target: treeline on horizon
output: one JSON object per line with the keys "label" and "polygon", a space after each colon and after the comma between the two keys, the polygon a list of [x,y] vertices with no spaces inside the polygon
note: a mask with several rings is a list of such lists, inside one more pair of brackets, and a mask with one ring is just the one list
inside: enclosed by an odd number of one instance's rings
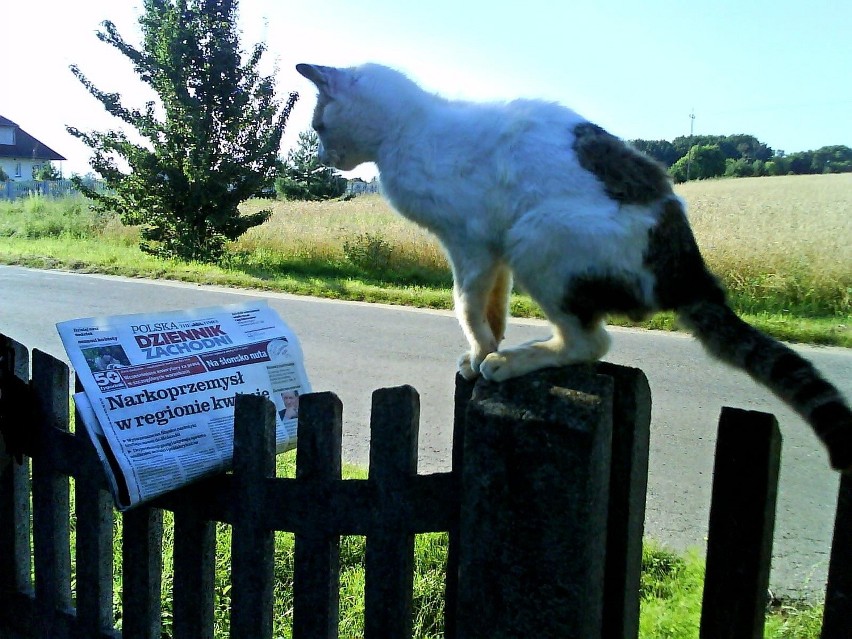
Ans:
{"label": "treeline on horizon", "polygon": [[707,135],[679,136],[672,141],[635,139],[630,141],[633,146],[665,165],[676,182],[725,176],[732,177],[751,177],[852,172],[852,148],[844,145],[825,146],[816,150],[795,152],[788,154],[781,150],[774,150],[754,136],[746,134],[729,135]]}

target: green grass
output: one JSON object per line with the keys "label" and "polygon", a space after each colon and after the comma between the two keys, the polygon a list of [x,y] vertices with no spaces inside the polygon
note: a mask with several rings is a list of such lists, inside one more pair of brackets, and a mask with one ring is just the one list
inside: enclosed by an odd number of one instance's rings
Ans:
{"label": "green grass", "polygon": [[[656,543],[646,541],[643,551],[640,591],[640,639],[693,639],[699,635],[704,575],[704,560],[694,551],[681,554],[675,553]],[[765,639],[819,639],[822,622],[823,607],[819,605],[788,603],[777,603],[769,607],[766,614]]]}

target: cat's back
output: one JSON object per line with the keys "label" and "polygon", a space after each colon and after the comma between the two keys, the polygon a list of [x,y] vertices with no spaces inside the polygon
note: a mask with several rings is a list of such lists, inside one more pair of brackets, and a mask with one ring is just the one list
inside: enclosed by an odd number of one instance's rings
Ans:
{"label": "cat's back", "polygon": [[498,145],[512,145],[515,149],[527,144],[537,144],[541,148],[553,145],[563,145],[570,142],[571,132],[575,126],[588,121],[569,108],[557,103],[531,99],[518,99],[508,102],[482,102],[448,101],[436,109],[434,122],[437,127],[452,131],[456,134],[453,139],[468,145],[475,139]]}
{"label": "cat's back", "polygon": [[385,193],[397,209],[408,217],[434,230],[437,225],[449,226],[461,211],[468,217],[486,215],[495,228],[507,227],[526,212],[545,203],[569,211],[594,209],[600,216],[611,217],[619,206],[595,172],[581,162],[577,152],[578,137],[589,128],[597,128],[575,111],[558,103],[533,99],[519,99],[508,102],[469,102],[424,95],[418,109],[411,109],[412,120],[401,138],[386,146],[388,155],[379,164]]}
{"label": "cat's back", "polygon": [[576,132],[590,122],[571,109],[558,103],[531,99],[519,99],[502,103],[446,102],[424,133],[431,137],[436,154],[444,158],[453,158],[455,167],[464,166],[468,186],[481,189],[502,190],[510,198],[520,197],[526,202],[533,193],[551,197],[568,196],[580,193],[587,196],[597,193],[599,185],[595,177],[580,165],[575,150]]}

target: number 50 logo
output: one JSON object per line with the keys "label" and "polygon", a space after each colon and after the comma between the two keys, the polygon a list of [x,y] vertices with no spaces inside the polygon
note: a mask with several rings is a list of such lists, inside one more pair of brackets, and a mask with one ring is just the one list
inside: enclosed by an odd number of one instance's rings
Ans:
{"label": "number 50 logo", "polygon": [[95,381],[99,387],[110,386],[122,383],[121,376],[115,371],[107,371],[105,372],[95,372],[93,375]]}

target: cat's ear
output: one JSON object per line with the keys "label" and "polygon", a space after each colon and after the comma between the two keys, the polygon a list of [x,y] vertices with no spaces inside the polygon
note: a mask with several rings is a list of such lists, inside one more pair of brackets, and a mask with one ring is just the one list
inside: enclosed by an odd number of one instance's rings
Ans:
{"label": "cat's ear", "polygon": [[296,70],[303,76],[315,84],[320,91],[327,94],[332,94],[335,83],[335,79],[339,73],[339,70],[333,67],[300,63],[296,65]]}

